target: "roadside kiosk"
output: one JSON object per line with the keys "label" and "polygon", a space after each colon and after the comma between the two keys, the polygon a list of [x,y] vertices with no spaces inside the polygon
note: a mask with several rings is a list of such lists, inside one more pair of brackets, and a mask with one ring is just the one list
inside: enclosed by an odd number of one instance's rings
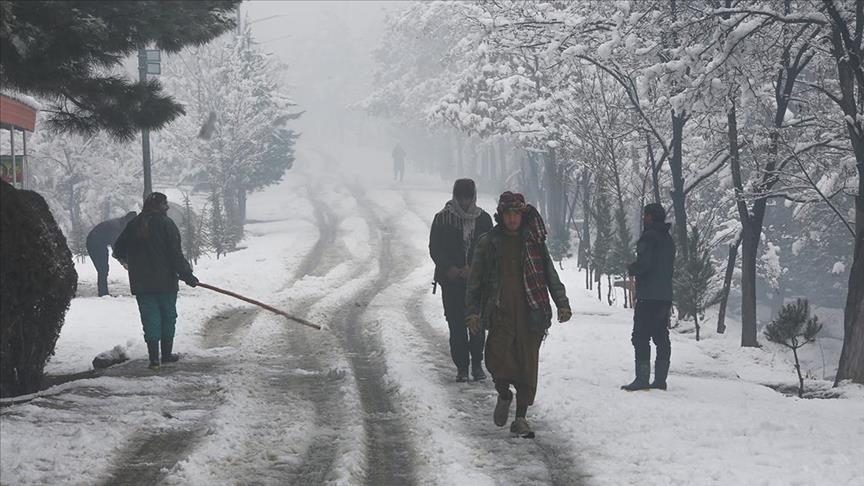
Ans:
{"label": "roadside kiosk", "polygon": [[27,96],[4,92],[0,92],[0,137],[8,131],[9,141],[8,147],[4,142],[2,153],[0,153],[0,178],[19,189],[26,189],[30,186],[29,178],[27,146],[28,132],[32,133],[35,128],[36,117],[39,110],[39,104],[34,100]]}

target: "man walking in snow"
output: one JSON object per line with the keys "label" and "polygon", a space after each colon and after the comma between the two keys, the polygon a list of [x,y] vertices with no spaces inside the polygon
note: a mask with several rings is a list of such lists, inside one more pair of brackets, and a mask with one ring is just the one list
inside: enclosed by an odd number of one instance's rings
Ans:
{"label": "man walking in snow", "polygon": [[430,232],[430,254],[436,266],[435,273],[435,280],[441,287],[445,317],[449,325],[451,357],[457,368],[457,381],[464,382],[468,380],[469,365],[475,381],[486,379],[482,364],[485,333],[469,334],[465,324],[465,298],[468,273],[477,239],[492,228],[492,220],[488,213],[476,206],[476,189],[474,181],[470,179],[457,179],[453,187],[453,197],[440,212],[435,215]]}
{"label": "man walking in snow", "polygon": [[526,419],[528,407],[533,404],[536,393],[540,346],[551,323],[552,313],[549,295],[557,307],[558,322],[566,322],[572,317],[569,302],[545,243],[547,233],[544,222],[535,208],[526,204],[523,195],[507,191],[500,196],[495,219],[498,224],[478,241],[470,271],[466,300],[468,316],[466,323],[473,334],[489,330],[485,348],[486,366],[492,375],[498,396],[492,419],[497,426],[504,426],[508,419],[513,396],[511,385],[516,389],[516,417],[510,428],[511,433],[534,438],[534,434]]}
{"label": "man walking in snow", "polygon": [[[633,382],[620,388],[629,391],[643,390],[651,388],[667,389],[666,382],[670,364],[671,346],[668,330],[673,296],[673,287],[672,282],[676,250],[674,242],[670,234],[670,224],[665,222],[666,214],[665,210],[660,204],[652,203],[645,206],[643,213],[643,231],[637,243],[637,260],[629,266],[628,270],[630,275],[635,277],[635,297],[634,322],[631,340],[635,351],[635,378]],[[657,348],[654,383],[649,383],[650,373],[651,339]]]}
{"label": "man walking in snow", "polygon": [[404,178],[406,153],[399,143],[394,148],[392,152],[393,163],[394,179],[402,182]]}
{"label": "man walking in snow", "polygon": [[86,247],[92,263],[97,271],[97,290],[99,298],[109,294],[108,286],[109,260],[108,246],[113,246],[115,241],[125,227],[138,214],[132,210],[122,217],[106,220],[96,225],[88,234],[86,238]]}
{"label": "man walking in snow", "polygon": [[158,369],[160,365],[160,343],[161,347],[161,363],[175,362],[180,358],[172,352],[177,314],[176,305],[179,278],[192,288],[198,284],[198,279],[194,276],[190,265],[182,253],[180,233],[173,221],[167,216],[168,206],[167,198],[163,193],[154,192],[146,197],[141,214],[132,220],[117,239],[113,248],[113,256],[128,269],[132,295],[136,296],[144,332],[151,369]]}

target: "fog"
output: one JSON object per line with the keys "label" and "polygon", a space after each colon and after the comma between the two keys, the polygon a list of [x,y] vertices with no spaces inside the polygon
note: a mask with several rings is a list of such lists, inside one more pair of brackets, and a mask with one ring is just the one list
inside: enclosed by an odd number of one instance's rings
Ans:
{"label": "fog", "polygon": [[286,65],[285,82],[304,114],[295,124],[304,135],[298,141],[298,146],[321,144],[370,142],[389,153],[393,140],[381,140],[389,124],[387,120],[372,118],[351,106],[366,97],[371,92],[374,67],[372,52],[379,44],[384,26],[383,19],[386,14],[405,7],[408,2],[388,1],[264,1],[244,2],[241,7],[242,22],[251,26],[254,35],[264,50],[271,52]]}

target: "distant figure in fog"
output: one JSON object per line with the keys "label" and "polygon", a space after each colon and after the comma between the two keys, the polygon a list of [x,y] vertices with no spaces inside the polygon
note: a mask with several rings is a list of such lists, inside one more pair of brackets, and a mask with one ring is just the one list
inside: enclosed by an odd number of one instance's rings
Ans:
{"label": "distant figure in fog", "polygon": [[565,288],[560,280],[545,242],[547,234],[543,220],[535,208],[525,203],[524,195],[507,191],[500,196],[495,219],[498,224],[478,241],[470,270],[466,299],[467,314],[466,323],[472,333],[482,333],[484,329],[489,329],[485,351],[486,365],[492,376],[499,397],[492,417],[496,426],[506,425],[514,396],[511,386],[516,390],[516,417],[510,428],[511,433],[527,438],[534,438],[534,433],[526,419],[528,407],[533,404],[537,388],[540,346],[550,325],[553,314],[550,298],[557,309],[558,322],[567,322],[572,315]]}
{"label": "distant figure in fog", "polygon": [[109,256],[108,247],[113,246],[117,238],[126,226],[128,222],[135,218],[137,214],[134,210],[121,217],[107,220],[96,225],[88,234],[86,240],[86,245],[88,253],[93,264],[97,271],[97,283],[98,297],[109,295],[108,282],[107,280],[109,271]]}
{"label": "distant figure in fog", "polygon": [[435,280],[441,287],[444,312],[449,328],[451,357],[457,369],[457,381],[466,382],[471,368],[474,381],[486,379],[482,364],[485,333],[469,334],[465,322],[465,299],[467,279],[474,249],[479,238],[492,228],[492,220],[489,214],[476,206],[476,189],[474,181],[470,179],[460,179],[454,182],[452,199],[446,203],[444,208],[435,215],[430,232],[430,254],[435,264]]}
{"label": "distant figure in fog", "polygon": [[402,182],[404,178],[406,153],[399,143],[394,148],[392,152],[393,164],[394,180],[399,180],[397,181]]}
{"label": "distant figure in fog", "polygon": [[191,267],[182,252],[180,232],[174,222],[167,216],[168,206],[167,198],[163,193],[154,192],[146,197],[141,214],[131,221],[117,239],[113,248],[113,256],[128,269],[131,292],[136,296],[151,368],[158,371],[160,364],[160,342],[161,346],[161,363],[177,362],[179,356],[172,353],[177,315],[176,304],[178,289],[178,279],[182,279],[188,286],[195,287],[199,280],[193,275]]}
{"label": "distant figure in fog", "polygon": [[[643,231],[637,243],[637,260],[629,266],[628,270],[630,275],[635,277],[635,292],[634,321],[631,340],[635,353],[635,378],[633,382],[620,388],[629,391],[645,390],[652,388],[667,390],[666,383],[670,365],[671,345],[668,330],[673,296],[673,276],[676,247],[670,233],[670,224],[665,222],[666,214],[665,210],[660,204],[652,203],[645,206],[643,212]],[[649,383],[650,373],[651,339],[657,348],[657,354],[655,362],[655,378],[653,383]]]}

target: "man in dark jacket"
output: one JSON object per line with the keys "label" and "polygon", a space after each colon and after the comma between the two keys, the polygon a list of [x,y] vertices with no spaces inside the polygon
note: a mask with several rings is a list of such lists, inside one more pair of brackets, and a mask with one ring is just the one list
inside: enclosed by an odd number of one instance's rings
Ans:
{"label": "man in dark jacket", "polygon": [[[666,213],[661,204],[653,203],[645,206],[643,213],[643,232],[637,243],[637,260],[628,267],[629,274],[635,277],[635,300],[634,323],[631,340],[635,351],[635,369],[636,377],[633,382],[620,388],[629,391],[642,390],[652,388],[667,389],[666,382],[670,364],[671,346],[668,329],[673,297],[673,276],[676,248],[669,231],[671,224],[665,223]],[[655,365],[655,381],[649,384],[650,373],[651,339],[657,348]]]}
{"label": "man in dark jacket", "polygon": [[449,325],[451,357],[457,368],[457,381],[463,382],[468,380],[468,371],[470,366],[474,380],[482,380],[486,378],[482,366],[484,339],[484,333],[470,335],[465,325],[465,298],[468,273],[477,239],[492,228],[492,221],[490,215],[476,206],[476,189],[474,181],[470,179],[460,179],[454,182],[453,197],[440,212],[435,215],[430,232],[430,254],[436,266],[434,279],[441,287],[445,317]]}
{"label": "man in dark jacket", "polygon": [[113,246],[115,241],[129,222],[138,214],[133,210],[122,217],[106,220],[96,225],[88,234],[86,240],[86,244],[87,250],[93,264],[97,271],[97,280],[98,296],[102,296],[109,295],[108,285],[109,261],[109,256],[108,247]]}
{"label": "man in dark jacket", "polygon": [[166,195],[155,192],[147,196],[141,214],[129,223],[113,245],[113,256],[129,270],[131,292],[136,296],[143,327],[151,369],[158,369],[160,365],[160,341],[161,343],[161,363],[175,362],[180,358],[172,352],[177,314],[176,303],[178,288],[178,278],[194,288],[199,280],[193,275],[191,267],[182,252],[180,233],[173,221],[167,216],[168,206]]}

